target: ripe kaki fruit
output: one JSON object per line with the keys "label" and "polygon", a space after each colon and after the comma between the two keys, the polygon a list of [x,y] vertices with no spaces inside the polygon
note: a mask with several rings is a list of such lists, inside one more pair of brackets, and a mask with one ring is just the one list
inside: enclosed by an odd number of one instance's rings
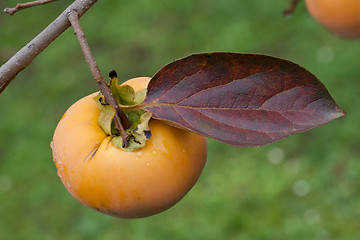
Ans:
{"label": "ripe kaki fruit", "polygon": [[360,38],[360,0],[306,0],[306,5],[309,12],[313,17],[327,29],[331,32],[339,36],[346,38]]}
{"label": "ripe kaki fruit", "polygon": [[[79,100],[69,108],[59,122],[54,134],[52,143],[53,159],[58,170],[58,174],[67,190],[80,202],[89,207],[104,213],[121,218],[137,218],[149,216],[163,211],[172,206],[185,196],[197,181],[205,165],[207,153],[207,145],[205,137],[173,127],[154,119],[150,120],[149,127],[153,137],[146,141],[145,147],[135,151],[126,151],[116,148],[111,141],[112,136],[107,136],[98,123],[100,110],[93,98],[99,93],[94,93]],[[144,77],[129,80],[125,83],[133,87],[136,92],[146,87],[150,79]]]}

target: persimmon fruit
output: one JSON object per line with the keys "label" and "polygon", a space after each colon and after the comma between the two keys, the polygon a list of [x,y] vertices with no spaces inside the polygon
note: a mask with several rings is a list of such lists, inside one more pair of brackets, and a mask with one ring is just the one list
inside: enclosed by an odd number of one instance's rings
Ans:
{"label": "persimmon fruit", "polygon": [[[100,110],[93,98],[98,93],[94,93],[79,100],[68,109],[57,125],[52,142],[53,158],[60,178],[66,188],[78,201],[91,208],[110,215],[122,218],[137,218],[149,216],[163,211],[171,207],[186,195],[198,179],[206,162],[207,148],[206,138],[191,132],[176,128],[153,118],[149,122],[149,127],[152,135],[143,148],[133,151],[126,151],[118,149],[111,141],[112,136],[108,136],[98,124]],[[129,80],[124,83],[131,86],[137,91],[146,88],[150,78],[143,77]]]}
{"label": "persimmon fruit", "polygon": [[306,5],[309,12],[315,19],[327,29],[331,32],[339,36],[346,38],[360,38],[360,0],[306,0]]}

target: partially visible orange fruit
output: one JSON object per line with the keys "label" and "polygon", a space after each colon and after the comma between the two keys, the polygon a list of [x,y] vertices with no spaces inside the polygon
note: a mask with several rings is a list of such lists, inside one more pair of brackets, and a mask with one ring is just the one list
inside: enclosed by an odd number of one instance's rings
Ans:
{"label": "partially visible orange fruit", "polygon": [[339,36],[346,38],[360,38],[360,0],[306,0],[306,5],[309,12],[313,17],[327,29],[331,32]]}

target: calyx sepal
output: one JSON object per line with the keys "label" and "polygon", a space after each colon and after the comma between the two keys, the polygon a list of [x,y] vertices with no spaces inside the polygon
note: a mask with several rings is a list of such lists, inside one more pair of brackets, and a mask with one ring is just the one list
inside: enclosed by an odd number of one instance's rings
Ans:
{"label": "calyx sepal", "polygon": [[128,151],[134,151],[141,148],[145,146],[146,141],[151,138],[151,132],[148,125],[149,121],[150,120],[152,115],[150,112],[144,111],[144,112],[140,117],[140,122],[136,127],[136,128],[128,132],[129,131],[127,131],[130,137],[128,141],[129,142],[129,146],[125,148],[121,147],[123,146],[123,141],[121,136],[116,136],[112,138],[112,141],[115,146],[121,149]]}
{"label": "calyx sepal", "polygon": [[118,148],[127,151],[133,151],[145,146],[146,140],[151,139],[151,133],[148,125],[150,118],[151,120],[152,113],[148,111],[140,109],[133,110],[127,109],[131,106],[141,103],[146,98],[146,88],[136,93],[130,85],[118,85],[118,80],[116,75],[111,77],[110,82],[108,85],[112,93],[119,105],[124,111],[131,124],[129,128],[125,129],[129,136],[128,140],[129,144],[127,147],[123,147],[123,140],[118,131],[114,127],[115,110],[112,106],[106,103],[104,96],[100,92],[94,99],[101,111],[98,121],[99,125],[107,135],[112,136],[112,143]]}
{"label": "calyx sepal", "polygon": [[134,90],[131,86],[127,85],[118,85],[118,79],[116,76],[112,76],[108,85],[111,91],[114,96],[120,107],[126,108],[130,106],[136,105],[144,101],[146,97],[146,89],[136,92]]}

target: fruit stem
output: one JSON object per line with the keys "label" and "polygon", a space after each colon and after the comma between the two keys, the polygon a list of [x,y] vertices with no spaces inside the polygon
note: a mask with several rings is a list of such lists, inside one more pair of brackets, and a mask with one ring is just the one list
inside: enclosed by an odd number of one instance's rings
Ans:
{"label": "fruit stem", "polygon": [[89,46],[87,42],[86,37],[83,31],[79,22],[79,17],[76,11],[73,10],[68,13],[68,19],[72,26],[74,30],[75,35],[76,35],[80,45],[86,61],[88,64],[101,92],[105,98],[105,101],[113,107],[115,111],[114,123],[115,125],[114,127],[120,132],[123,142],[123,147],[127,147],[129,144],[128,139],[129,141],[129,136],[124,129],[131,127],[131,123],[124,112],[119,106],[116,100],[111,92],[100,71],[93,57]]}
{"label": "fruit stem", "polygon": [[284,15],[287,16],[291,16],[295,9],[297,5],[300,1],[301,0],[291,0],[291,2],[287,9],[284,11]]}

